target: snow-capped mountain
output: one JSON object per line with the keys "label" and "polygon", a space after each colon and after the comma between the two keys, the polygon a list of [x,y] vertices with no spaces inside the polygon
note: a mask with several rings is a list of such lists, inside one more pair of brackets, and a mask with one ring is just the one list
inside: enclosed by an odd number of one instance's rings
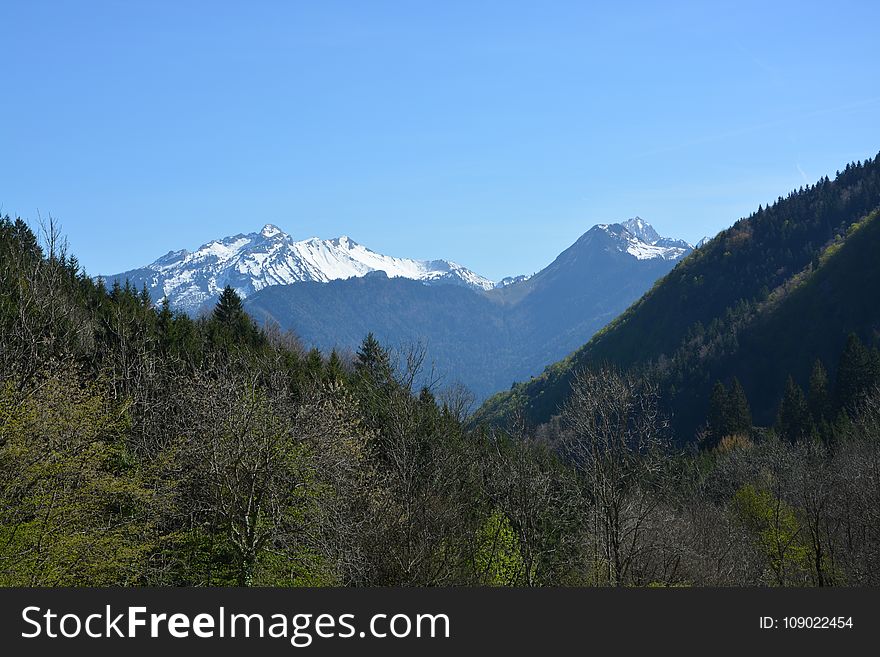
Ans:
{"label": "snow-capped mountain", "polygon": [[174,307],[193,313],[215,300],[225,286],[230,285],[244,297],[268,286],[306,281],[324,282],[363,276],[374,271],[383,271],[390,277],[401,277],[421,281],[427,284],[442,283],[455,284],[481,290],[493,289],[493,282],[456,263],[445,260],[418,260],[388,256],[374,252],[345,236],[332,239],[313,238],[297,241],[276,226],[267,223],[259,233],[241,234],[209,242],[191,252],[186,250],[172,251],[143,268],[106,277],[110,280],[129,281],[138,288],[145,284],[155,301],[167,297]]}
{"label": "snow-capped mountain", "polygon": [[[672,262],[678,260],[693,251],[694,247],[684,240],[660,236],[652,225],[637,216],[621,223],[605,224],[598,224],[582,235],[574,245],[559,256],[574,257],[578,260],[593,260],[600,251],[610,254],[623,253],[643,261],[659,260]],[[533,275],[507,276],[495,284],[495,290],[518,285],[541,277],[541,272]],[[554,269],[552,264],[548,269]]]}
{"label": "snow-capped mountain", "polygon": [[634,236],[640,240],[649,244],[653,244],[662,238],[652,226],[638,216],[633,218],[623,222],[622,225]]}
{"label": "snow-capped mountain", "polygon": [[652,226],[638,216],[618,224],[599,224],[593,229],[599,229],[613,237],[619,251],[626,252],[640,260],[659,258],[666,260],[676,260],[691,252],[695,247],[684,240],[660,236]]}

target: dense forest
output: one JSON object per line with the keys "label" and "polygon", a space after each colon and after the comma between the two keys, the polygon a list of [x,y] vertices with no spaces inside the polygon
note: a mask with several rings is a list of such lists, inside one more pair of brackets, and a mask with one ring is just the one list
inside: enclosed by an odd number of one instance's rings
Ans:
{"label": "dense forest", "polygon": [[502,425],[475,424],[468,415],[471,398],[463,389],[420,385],[424,357],[418,348],[393,354],[369,334],[352,357],[303,350],[295,336],[255,325],[233,290],[226,288],[210,315],[196,320],[153,302],[145,291],[89,278],[50,224],[36,235],[23,220],[0,219],[0,584],[7,586],[122,585],[166,586],[481,585],[539,586],[876,585],[880,583],[880,404],[877,350],[854,334],[836,346],[833,377],[820,362],[803,364],[813,370],[807,391],[789,379],[771,427],[754,428],[748,396],[737,379],[708,386],[702,443],[686,445],[674,431],[658,371],[605,365],[574,371],[558,416],[536,428],[524,414],[512,413]]}

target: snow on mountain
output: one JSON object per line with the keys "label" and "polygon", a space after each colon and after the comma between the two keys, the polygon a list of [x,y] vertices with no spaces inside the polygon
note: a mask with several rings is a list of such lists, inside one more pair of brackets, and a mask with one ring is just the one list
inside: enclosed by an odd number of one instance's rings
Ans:
{"label": "snow on mountain", "polygon": [[[677,260],[693,251],[693,247],[685,241],[659,236],[651,225],[637,218],[618,224],[598,224],[592,229],[606,233],[610,239],[608,248],[627,253],[639,260],[651,260],[655,258],[660,258],[664,260]],[[634,226],[640,233],[651,240],[650,242],[641,239],[627,228],[627,224],[636,220],[640,222],[641,226]]]}
{"label": "snow on mountain", "polygon": [[599,224],[595,228],[604,231],[612,238],[612,242],[619,251],[628,253],[640,260],[659,258],[666,260],[676,260],[691,252],[695,248],[684,240],[661,237],[652,226],[638,216],[627,221],[616,224]]}
{"label": "snow on mountain", "polygon": [[206,303],[215,299],[226,285],[232,285],[243,297],[270,285],[310,281],[324,282],[362,276],[374,271],[383,271],[390,277],[402,277],[422,281],[427,284],[440,283],[458,284],[485,291],[494,287],[493,282],[453,262],[445,260],[425,261],[387,256],[374,252],[345,236],[327,240],[313,238],[297,241],[276,226],[267,223],[259,233],[242,234],[208,242],[192,252],[184,250],[170,252],[144,268],[108,277],[122,281],[128,278],[137,286],[146,285],[155,299],[167,297],[174,306],[195,313]]}
{"label": "snow on mountain", "polygon": [[[187,312],[196,313],[215,300],[226,285],[230,285],[244,297],[271,285],[284,285],[306,281],[323,282],[364,276],[372,272],[383,272],[389,277],[400,277],[421,281],[426,284],[453,284],[484,291],[526,281],[528,276],[507,277],[497,284],[454,262],[443,260],[420,260],[393,257],[377,253],[343,235],[333,239],[310,238],[298,241],[274,225],[267,223],[259,233],[242,234],[211,241],[194,250],[171,251],[145,267],[105,277],[109,281],[128,281],[138,289],[145,285],[155,301],[167,297],[172,305]],[[626,253],[640,260],[660,259],[677,260],[694,249],[683,240],[661,237],[653,227],[638,216],[622,223],[596,225],[584,237],[598,232],[607,234],[604,249]]]}
{"label": "snow on mountain", "polygon": [[622,223],[623,227],[627,229],[630,233],[641,241],[652,245],[662,238],[652,226],[638,216],[633,218]]}
{"label": "snow on mountain", "polygon": [[525,281],[532,277],[530,275],[519,275],[515,276],[508,276],[495,283],[495,288],[503,288],[516,283],[520,283]]}

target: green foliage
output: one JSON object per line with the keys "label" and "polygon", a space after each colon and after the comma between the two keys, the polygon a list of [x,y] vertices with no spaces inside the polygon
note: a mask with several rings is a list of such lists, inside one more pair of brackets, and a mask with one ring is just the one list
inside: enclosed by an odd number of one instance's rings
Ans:
{"label": "green foliage", "polygon": [[475,569],[480,578],[478,583],[489,586],[511,586],[520,582],[524,575],[525,566],[520,550],[519,540],[508,518],[495,509],[486,520],[477,536],[478,544],[475,560]]}
{"label": "green foliage", "polygon": [[76,380],[63,376],[47,378],[36,392],[18,401],[11,380],[0,391],[0,576],[0,584],[7,586],[61,586],[127,584],[138,583],[151,547],[151,507],[153,495],[143,482],[142,472],[133,467],[123,439],[129,426],[126,410],[107,403],[106,391],[95,385],[82,388]]}
{"label": "green foliage", "polygon": [[804,543],[803,531],[794,511],[790,506],[766,490],[760,490],[750,483],[737,490],[733,500],[733,508],[738,517],[755,535],[766,557],[773,576],[773,583],[784,587],[795,575],[809,569],[809,549]]}
{"label": "green foliage", "polygon": [[227,285],[224,289],[213,311],[213,319],[222,325],[229,326],[233,326],[239,322],[244,313],[241,297],[237,294],[233,288]]}
{"label": "green foliage", "polygon": [[744,390],[740,383],[738,378],[734,377],[728,398],[728,432],[732,434],[747,434],[751,433],[752,423],[751,410]]}

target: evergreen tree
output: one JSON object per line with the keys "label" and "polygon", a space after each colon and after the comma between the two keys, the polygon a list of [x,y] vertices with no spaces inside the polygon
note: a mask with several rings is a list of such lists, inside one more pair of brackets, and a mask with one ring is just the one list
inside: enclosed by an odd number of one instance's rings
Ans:
{"label": "evergreen tree", "polygon": [[387,424],[394,380],[389,353],[378,341],[371,331],[363,341],[358,351],[354,365],[356,393],[367,424],[372,428],[381,432]]}
{"label": "evergreen tree", "polygon": [[811,415],[816,424],[829,420],[831,415],[831,403],[830,394],[828,388],[828,378],[827,373],[821,361],[817,359],[814,364],[809,381],[808,404]]}
{"label": "evergreen tree", "polygon": [[726,411],[727,415],[726,424],[726,435],[737,434],[750,434],[752,426],[752,419],[750,407],[744,390],[738,379],[734,377],[729,391],[727,396]]}
{"label": "evergreen tree", "polygon": [[744,390],[738,379],[734,377],[728,390],[720,381],[716,382],[711,395],[708,422],[712,444],[716,444],[723,438],[730,435],[749,435],[752,428],[752,419],[750,407]]}
{"label": "evergreen tree", "polygon": [[858,402],[862,395],[866,393],[874,382],[874,368],[872,354],[855,334],[849,334],[839,364],[836,378],[835,395],[838,408],[850,408]]}
{"label": "evergreen tree", "polygon": [[710,399],[710,405],[708,417],[708,429],[713,444],[717,444],[725,435],[726,427],[727,401],[727,390],[720,380],[715,382]]}
{"label": "evergreen tree", "polygon": [[224,325],[231,326],[235,324],[244,313],[242,299],[232,287],[227,285],[224,289],[214,309],[212,317],[216,321]]}
{"label": "evergreen tree", "polygon": [[423,386],[420,391],[419,398],[420,403],[425,406],[432,407],[436,406],[436,399],[434,395],[431,391],[427,386]]}
{"label": "evergreen tree", "polygon": [[874,347],[870,352],[870,363],[868,387],[867,392],[871,392],[875,387],[880,386],[880,348]]}
{"label": "evergreen tree", "polygon": [[326,377],[328,381],[335,383],[340,383],[345,381],[346,375],[345,367],[337,351],[334,349],[331,354],[326,365]]}
{"label": "evergreen tree", "polygon": [[43,253],[36,235],[22,218],[17,218],[12,223],[8,215],[4,217],[0,226],[4,233],[8,233],[10,237],[9,243],[16,243],[16,249],[22,253],[27,254],[34,260],[42,259]]}
{"label": "evergreen tree", "polygon": [[170,304],[166,295],[162,301],[157,317],[157,326],[159,342],[162,349],[167,353],[172,345],[172,330],[173,314],[170,309]]}
{"label": "evergreen tree", "polygon": [[249,346],[255,346],[261,344],[264,340],[261,333],[243,307],[242,299],[232,287],[227,285],[224,289],[212,313],[209,331],[213,343],[226,346],[243,344]]}
{"label": "evergreen tree", "polygon": [[371,331],[364,339],[357,353],[357,358],[355,364],[355,371],[360,379],[377,385],[387,383],[391,377],[390,354],[378,341]]}
{"label": "evergreen tree", "polygon": [[308,353],[306,358],[305,367],[310,377],[314,380],[319,380],[322,378],[324,366],[323,359],[320,351],[316,348],[312,348]]}
{"label": "evergreen tree", "polygon": [[814,428],[807,403],[802,390],[790,375],[787,380],[785,392],[781,402],[777,416],[776,428],[780,436],[792,443],[802,441],[814,433]]}

